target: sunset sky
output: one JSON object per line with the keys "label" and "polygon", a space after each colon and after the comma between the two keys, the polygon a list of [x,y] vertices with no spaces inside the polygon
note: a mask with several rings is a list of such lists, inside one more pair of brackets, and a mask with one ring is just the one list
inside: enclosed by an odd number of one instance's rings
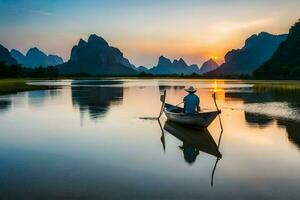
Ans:
{"label": "sunset sky", "polygon": [[199,64],[211,57],[216,57],[220,63],[224,55],[228,50],[241,47],[245,39],[251,35],[264,31],[276,34],[287,33],[290,26],[299,18],[300,0],[253,0],[249,1],[239,0],[192,0],[188,1],[172,0],[153,0],[149,1],[137,0],[112,0],[108,1],[92,0],[34,0],[0,0],[0,43],[9,49],[14,48],[18,49],[25,53],[28,48],[36,46],[47,53],[57,54],[68,60],[72,46],[77,43],[80,38],[86,39],[92,33],[102,36],[112,46],[118,47],[131,62],[137,66],[142,65],[149,67],[155,65],[159,56],[163,55],[172,59],[182,57],[190,64],[195,63]]}

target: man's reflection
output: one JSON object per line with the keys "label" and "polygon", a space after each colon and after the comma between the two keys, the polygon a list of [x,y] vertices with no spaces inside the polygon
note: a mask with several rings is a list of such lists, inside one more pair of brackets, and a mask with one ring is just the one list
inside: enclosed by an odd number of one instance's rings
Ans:
{"label": "man's reflection", "polygon": [[183,151],[183,153],[185,161],[189,164],[193,164],[196,160],[196,159],[199,154],[199,150],[190,144],[185,142],[183,142],[183,145],[178,147]]}

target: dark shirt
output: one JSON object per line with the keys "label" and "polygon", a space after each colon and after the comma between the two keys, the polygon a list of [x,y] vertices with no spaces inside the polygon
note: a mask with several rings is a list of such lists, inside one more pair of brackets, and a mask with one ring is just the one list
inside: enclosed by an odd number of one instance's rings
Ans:
{"label": "dark shirt", "polygon": [[200,102],[199,97],[193,93],[192,93],[188,94],[188,95],[184,97],[183,102],[184,100],[184,109],[185,113],[193,113],[197,112],[197,107],[199,106]]}

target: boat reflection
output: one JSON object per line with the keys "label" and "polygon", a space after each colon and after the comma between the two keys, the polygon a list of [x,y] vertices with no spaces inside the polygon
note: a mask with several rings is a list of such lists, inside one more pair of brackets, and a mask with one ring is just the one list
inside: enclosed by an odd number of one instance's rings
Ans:
{"label": "boat reflection", "polygon": [[200,151],[207,153],[216,157],[217,157],[221,158],[222,156],[220,152],[216,143],[207,129],[194,129],[185,127],[173,122],[167,121],[164,126],[164,130],[168,131],[171,134],[183,142],[183,145],[179,148],[183,151],[184,157],[187,162],[187,163],[192,164],[195,160]]}
{"label": "boat reflection", "polygon": [[165,130],[172,135],[181,141],[182,141],[182,145],[178,147],[182,150],[185,162],[189,164],[189,165],[193,164],[196,160],[201,151],[216,157],[216,160],[212,170],[211,179],[211,185],[213,188],[214,180],[214,176],[217,164],[222,157],[222,155],[219,150],[220,145],[223,132],[222,128],[219,137],[217,145],[215,141],[207,129],[195,129],[186,127],[170,121],[167,121],[162,128],[161,123],[158,119],[158,122],[162,130],[161,143],[162,141],[164,152],[166,147],[165,140],[165,134],[164,130]]}
{"label": "boat reflection", "polygon": [[[274,121],[278,126],[286,129],[287,137],[288,140],[300,150],[300,142],[299,131],[298,127],[300,127],[299,117],[300,103],[300,91],[290,91],[282,90],[277,91],[259,92],[255,91],[246,93],[226,93],[227,100],[241,100],[247,105],[251,112],[244,111],[245,119],[246,123],[251,126],[256,126],[260,128],[265,128],[272,125]],[[266,110],[269,109],[269,111],[264,113],[258,113],[262,107]],[[250,107],[249,105],[260,105],[257,103],[261,103],[261,106],[256,107],[254,106]],[[269,107],[266,103],[273,103]]]}

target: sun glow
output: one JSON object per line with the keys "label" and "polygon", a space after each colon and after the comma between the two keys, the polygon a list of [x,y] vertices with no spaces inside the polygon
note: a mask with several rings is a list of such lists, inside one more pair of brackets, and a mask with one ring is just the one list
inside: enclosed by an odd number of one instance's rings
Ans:
{"label": "sun glow", "polygon": [[218,91],[217,80],[214,80],[214,85],[213,83],[214,90],[212,91],[217,92]]}

